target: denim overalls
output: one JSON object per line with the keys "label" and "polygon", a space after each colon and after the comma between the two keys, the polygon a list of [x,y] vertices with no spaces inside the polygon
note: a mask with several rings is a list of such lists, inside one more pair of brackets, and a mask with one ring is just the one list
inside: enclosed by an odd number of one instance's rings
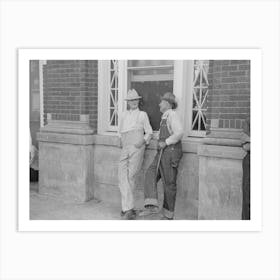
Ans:
{"label": "denim overalls", "polygon": [[[144,193],[145,199],[144,206],[151,205],[158,206],[158,200],[157,183],[161,177],[162,181],[164,190],[163,213],[167,218],[173,218],[174,214],[177,187],[176,184],[178,165],[183,153],[182,152],[182,145],[181,140],[175,144],[170,145],[165,147],[162,153],[158,174],[156,174],[156,169],[159,158],[160,151],[158,151],[152,163],[148,169],[146,174],[145,183]],[[160,126],[159,140],[164,142],[170,135],[167,125],[167,119],[162,119]]]}

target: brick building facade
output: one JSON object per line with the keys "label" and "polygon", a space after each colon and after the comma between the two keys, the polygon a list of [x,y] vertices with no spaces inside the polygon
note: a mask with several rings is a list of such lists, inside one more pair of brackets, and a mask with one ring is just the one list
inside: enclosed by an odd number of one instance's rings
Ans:
{"label": "brick building facade", "polygon": [[[117,166],[120,150],[116,131],[118,110],[125,110],[124,93],[129,86],[127,80],[130,72],[135,86],[152,82],[152,86],[163,91],[167,87],[166,78],[172,76],[174,93],[182,105],[179,109],[186,131],[183,143],[184,154],[179,167],[177,202],[175,213],[178,219],[241,219],[242,195],[241,187],[242,179],[242,160],[246,153],[242,148],[242,128],[245,120],[250,118],[250,60],[211,60],[206,63],[181,61],[174,62],[173,69],[170,65],[152,66],[153,72],[159,79],[154,83],[148,68],[143,72],[141,61],[133,68],[125,67],[126,74],[122,76],[123,62],[83,60],[50,60],[43,63],[41,67],[43,104],[41,111],[44,125],[37,134],[40,153],[40,174],[39,191],[43,193],[51,193],[78,201],[85,201],[94,197],[114,203],[120,203],[120,196],[117,184]],[[154,139],[146,150],[142,171],[139,175],[136,193],[137,203],[141,208],[143,197],[143,179],[145,172],[155,153],[156,144]],[[31,99],[35,93],[31,86]],[[39,64],[39,60],[30,63]]]}
{"label": "brick building facade", "polygon": [[47,64],[43,66],[44,84],[44,118],[46,122],[47,113],[52,113],[52,119],[59,120],[66,120],[77,121],[80,119],[80,115],[89,115],[90,124],[96,133],[97,129],[97,107],[98,85],[98,68],[97,61],[83,61],[79,60],[69,61],[60,61],[52,60],[47,62]]}
{"label": "brick building facade", "polygon": [[212,125],[217,126],[220,128],[225,128],[238,129],[242,128],[244,120],[250,116],[250,61],[244,60],[223,60],[219,61],[211,61],[209,69],[209,96],[207,102],[207,123],[210,128],[212,119]]}
{"label": "brick building facade", "polygon": [[[44,76],[44,119],[46,124],[47,113],[51,113],[53,119],[60,120],[79,120],[80,114],[88,114],[90,117],[90,124],[96,134],[97,130],[98,90],[98,61],[58,61],[52,60],[43,66]],[[250,116],[250,61],[242,60],[221,60],[219,61],[210,61],[208,77],[209,81],[209,95],[207,99],[207,110],[206,114],[207,122],[207,131],[211,126],[222,128],[242,129],[243,121]],[[38,87],[33,90],[39,91]]]}

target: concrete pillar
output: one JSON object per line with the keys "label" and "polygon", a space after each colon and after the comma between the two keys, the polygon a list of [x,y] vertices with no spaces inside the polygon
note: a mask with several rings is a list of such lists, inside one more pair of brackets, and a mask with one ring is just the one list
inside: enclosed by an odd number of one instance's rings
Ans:
{"label": "concrete pillar", "polygon": [[48,124],[36,135],[39,143],[39,166],[40,170],[39,183],[39,192],[43,194],[54,195],[63,199],[78,202],[83,202],[93,198],[94,192],[94,163],[93,165],[94,151],[93,147],[94,139],[93,131],[89,125],[89,117],[84,115],[80,117],[81,121],[72,121],[52,120],[49,114],[48,120]]}
{"label": "concrete pillar", "polygon": [[222,129],[217,129],[211,133],[205,140],[203,144],[198,147],[199,165],[199,196],[198,219],[205,219],[209,220],[213,219],[222,220],[240,220],[242,211],[242,177],[243,173],[242,168],[242,161],[246,153],[241,147],[241,142],[242,134],[241,130],[229,131]]}

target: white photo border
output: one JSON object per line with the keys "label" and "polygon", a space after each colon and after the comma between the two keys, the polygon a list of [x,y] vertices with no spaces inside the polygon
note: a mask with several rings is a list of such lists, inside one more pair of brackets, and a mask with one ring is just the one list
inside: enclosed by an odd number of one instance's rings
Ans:
{"label": "white photo border", "polygon": [[[166,49],[140,49],[134,48],[124,49],[105,49],[18,49],[18,136],[18,212],[18,231],[78,231],[112,231],[157,231],[262,231],[262,153],[256,151],[262,151],[262,101],[262,53],[261,49],[184,49],[180,48]],[[29,64],[30,60],[96,60],[117,59],[121,60],[134,59],[161,59],[163,56],[165,59],[184,60],[191,60],[195,59],[204,60],[251,60],[251,96],[251,164],[251,196],[251,220],[176,220],[172,221],[172,230],[169,221],[151,221],[139,220],[135,221],[109,220],[104,221],[96,220],[30,220],[30,196],[28,155],[29,151],[29,97]]]}

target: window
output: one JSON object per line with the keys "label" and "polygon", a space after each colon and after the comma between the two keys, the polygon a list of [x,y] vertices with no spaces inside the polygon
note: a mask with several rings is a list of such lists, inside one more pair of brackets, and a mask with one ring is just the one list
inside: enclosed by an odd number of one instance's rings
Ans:
{"label": "window", "polygon": [[174,66],[174,61],[166,60],[129,60],[127,67],[127,83],[128,89],[134,88],[142,98],[139,105],[140,109],[145,111],[148,115],[150,120],[151,125],[154,131],[159,130],[159,126],[161,115],[158,104],[160,103],[160,99],[163,94],[167,92],[173,92]]}
{"label": "window", "polygon": [[142,97],[139,108],[147,112],[154,132],[158,130],[161,116],[158,105],[161,97],[164,93],[169,91],[174,93],[178,101],[178,112],[183,122],[185,130],[185,137],[191,136],[202,137],[205,135],[206,121],[206,103],[208,92],[208,81],[207,77],[209,65],[209,61],[194,60],[196,61],[168,60],[107,60],[105,61],[99,61],[99,76],[98,90],[99,94],[98,101],[98,133],[103,134],[115,134],[118,128],[118,117],[121,112],[127,109],[125,99],[128,89],[134,88]]}
{"label": "window", "polygon": [[109,105],[109,126],[112,129],[118,125],[118,61],[116,60],[111,60],[110,63],[110,78]]}
{"label": "window", "polygon": [[206,129],[206,115],[207,105],[208,87],[209,85],[207,75],[208,77],[209,64],[209,60],[195,60],[193,69],[192,96],[192,110],[191,131],[192,135],[197,136],[202,136]]}

